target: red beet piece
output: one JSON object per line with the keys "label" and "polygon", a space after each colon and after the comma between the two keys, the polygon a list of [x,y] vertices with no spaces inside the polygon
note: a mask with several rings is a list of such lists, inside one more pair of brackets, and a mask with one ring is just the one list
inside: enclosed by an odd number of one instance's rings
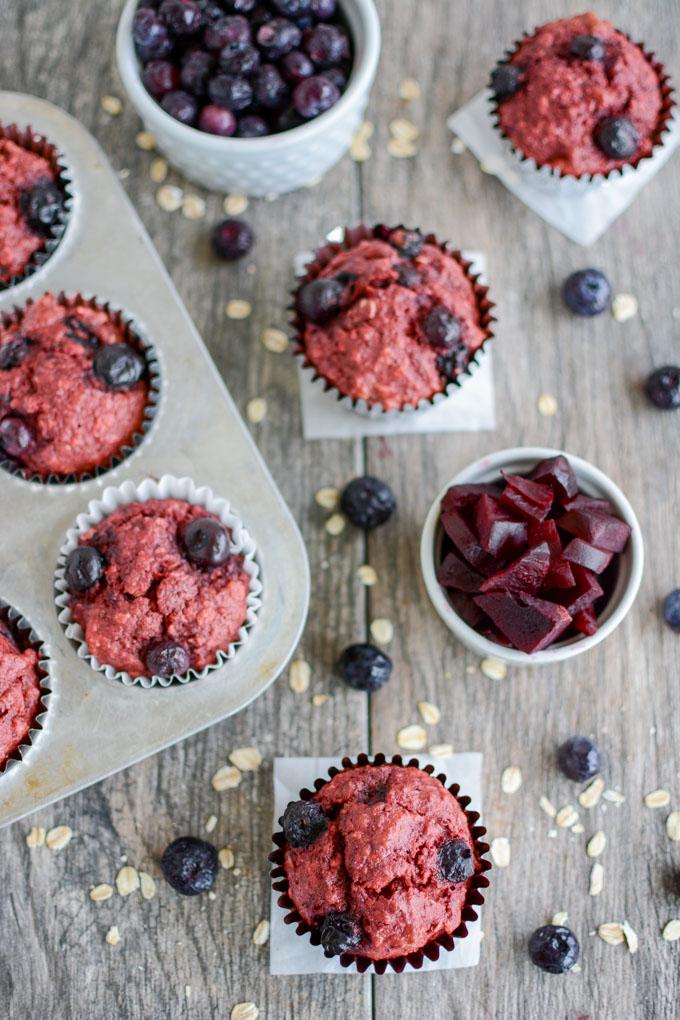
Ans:
{"label": "red beet piece", "polygon": [[477,596],[473,600],[488,616],[501,633],[519,650],[528,653],[543,649],[556,640],[570,624],[571,616],[564,607],[527,594],[519,594],[514,596],[507,592],[494,592]]}
{"label": "red beet piece", "polygon": [[574,538],[564,549],[563,558],[571,563],[585,568],[596,574],[602,573],[611,561],[613,553],[600,550],[578,538]]}
{"label": "red beet piece", "polygon": [[535,546],[545,542],[548,544],[551,556],[551,561],[561,557],[562,549],[562,544],[556,524],[553,519],[542,521],[531,521],[529,524],[529,542],[531,546]]}
{"label": "red beet piece", "polygon": [[597,617],[592,607],[588,607],[575,615],[572,622],[574,627],[581,633],[585,635],[590,636],[597,632],[598,628]]}
{"label": "red beet piece", "polygon": [[578,493],[573,499],[562,501],[563,508],[567,511],[574,509],[589,509],[595,512],[607,515],[612,513],[612,504],[607,500],[588,496],[582,493]]}
{"label": "red beet piece", "polygon": [[444,528],[456,548],[467,562],[477,570],[488,575],[496,566],[495,560],[481,547],[476,536],[463,517],[458,511],[446,511],[441,514],[441,521]]}
{"label": "red beet piece", "polygon": [[524,496],[515,490],[507,487],[500,499],[501,503],[522,517],[539,521],[543,521],[550,509],[542,508],[524,497]]}
{"label": "red beet piece", "polygon": [[572,588],[575,584],[575,578],[573,570],[571,566],[566,560],[560,558],[552,561],[544,583],[544,589],[558,588],[559,589],[567,589]]}
{"label": "red beet piece", "polygon": [[578,492],[578,483],[574,472],[568,460],[564,456],[560,455],[555,457],[545,459],[538,463],[529,477],[532,480],[549,485],[560,500],[569,499],[575,496]]}
{"label": "red beet piece", "polygon": [[528,530],[526,522],[513,518],[507,511],[503,509],[498,501],[486,494],[479,496],[475,509],[475,525],[481,546],[490,554],[498,559],[510,555],[526,545],[528,538]]}
{"label": "red beet piece", "polygon": [[512,562],[509,566],[490,577],[481,586],[482,592],[503,590],[519,594],[525,593],[534,594],[538,591],[546,576],[550,565],[550,553],[547,541],[540,545],[528,550]]}
{"label": "red beet piece", "polygon": [[523,517],[540,521],[544,520],[551,508],[554,498],[552,487],[515,475],[502,473],[507,483],[500,502]]}
{"label": "red beet piece", "polygon": [[580,538],[599,549],[614,553],[622,552],[627,543],[631,530],[628,524],[616,517],[597,513],[587,508],[570,510],[558,520],[558,524],[563,530]]}
{"label": "red beet piece", "polygon": [[502,490],[500,486],[492,483],[482,483],[478,484],[463,484],[450,487],[443,498],[441,506],[442,511],[455,510],[475,503],[480,496],[487,494],[498,498]]}
{"label": "red beet piece", "polygon": [[565,592],[560,601],[571,615],[573,616],[590,606],[603,595],[603,590],[596,577],[591,571],[575,566],[573,570],[575,582],[574,588]]}
{"label": "red beet piece", "polygon": [[454,552],[449,552],[437,572],[438,583],[444,587],[467,593],[476,593],[480,591],[484,578],[481,574],[477,573],[469,564],[462,561]]}

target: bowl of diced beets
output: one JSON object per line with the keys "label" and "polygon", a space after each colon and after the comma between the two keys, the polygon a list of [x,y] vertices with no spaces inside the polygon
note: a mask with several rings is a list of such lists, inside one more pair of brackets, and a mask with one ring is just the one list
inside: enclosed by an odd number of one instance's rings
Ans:
{"label": "bowl of diced beets", "polygon": [[631,505],[615,483],[594,466],[576,456],[551,449],[515,447],[484,458],[459,473],[440,493],[428,513],[421,540],[421,565],[427,590],[437,612],[456,637],[475,653],[522,665],[550,664],[578,655],[602,641],[620,624],[633,603],[641,581],[644,553],[641,530]]}
{"label": "bowl of diced beets", "polygon": [[130,99],[162,152],[187,178],[210,189],[261,196],[293,190],[316,181],[346,152],[363,116],[380,54],[380,24],[373,0],[128,0],[121,16],[117,36],[117,64]]}

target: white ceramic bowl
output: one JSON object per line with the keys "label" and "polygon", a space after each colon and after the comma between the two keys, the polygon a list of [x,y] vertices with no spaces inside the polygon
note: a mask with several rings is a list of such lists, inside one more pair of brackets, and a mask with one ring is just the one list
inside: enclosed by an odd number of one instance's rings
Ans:
{"label": "white ceramic bowl", "polygon": [[354,65],[348,86],[336,105],[310,122],[285,132],[254,139],[219,137],[182,124],[167,114],[143,86],[132,39],[131,26],[138,0],[127,0],[119,22],[116,46],[118,68],[129,97],[146,127],[156,138],[158,146],[172,164],[190,180],[211,190],[246,194],[257,197],[291,191],[312,183],[328,171],[347,151],[364,113],[380,55],[380,24],[373,0],[340,0],[354,43]]}
{"label": "white ceramic bowl", "polygon": [[[510,448],[483,458],[457,474],[440,492],[428,512],[421,538],[421,567],[428,594],[436,610],[449,629],[466,647],[481,657],[493,657],[513,665],[529,666],[548,665],[582,654],[601,642],[621,623],[631,607],[638,591],[642,575],[644,556],[643,540],[639,524],[631,505],[616,484],[601,471],[583,459],[558,450],[539,448]],[[598,619],[599,629],[593,636],[574,637],[531,654],[502,646],[482,636],[461,619],[454,609],[435,575],[435,560],[442,534],[439,519],[441,500],[451,485],[497,481],[501,468],[512,473],[526,473],[540,460],[562,454],[567,457],[575,472],[582,492],[595,497],[604,497],[610,501],[617,515],[631,526],[631,538],[620,558],[618,577],[608,602]]]}

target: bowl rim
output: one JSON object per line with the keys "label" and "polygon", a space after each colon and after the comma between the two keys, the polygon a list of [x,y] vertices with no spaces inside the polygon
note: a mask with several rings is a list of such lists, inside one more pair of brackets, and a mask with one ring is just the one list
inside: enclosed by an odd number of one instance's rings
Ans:
{"label": "bowl rim", "polygon": [[335,105],[309,122],[288,130],[256,138],[224,137],[201,131],[195,127],[183,124],[171,117],[146,90],[143,85],[132,38],[132,19],[139,0],[127,0],[120,17],[116,34],[116,54],[119,73],[129,96],[143,120],[160,118],[168,131],[174,133],[178,141],[187,145],[198,144],[206,150],[256,155],[266,149],[271,150],[281,149],[298,142],[306,142],[334,125],[352,104],[369,90],[376,72],[381,48],[381,31],[379,17],[373,0],[338,0],[343,7],[349,2],[355,7],[363,28],[362,50],[352,69],[347,87]]}
{"label": "bowl rim", "polygon": [[[495,658],[513,665],[529,666],[553,664],[586,652],[598,644],[614,631],[630,610],[640,586],[644,562],[644,544],[638,519],[628,499],[613,480],[589,461],[560,449],[537,447],[516,447],[504,449],[480,458],[460,471],[444,485],[429,508],[421,534],[420,550],[421,570],[428,595],[436,611],[448,628],[467,648],[483,656]],[[566,456],[575,471],[580,482],[609,499],[614,505],[617,512],[631,527],[631,537],[626,554],[630,563],[629,577],[616,605],[594,635],[572,639],[533,653],[527,653],[500,645],[481,635],[464,621],[454,609],[436,578],[434,547],[438,529],[441,500],[451,485],[469,483],[518,461],[538,461],[559,455]]]}

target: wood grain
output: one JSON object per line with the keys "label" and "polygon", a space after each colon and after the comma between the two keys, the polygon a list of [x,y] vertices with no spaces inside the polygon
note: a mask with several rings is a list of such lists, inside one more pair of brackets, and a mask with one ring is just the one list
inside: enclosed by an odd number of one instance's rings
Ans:
{"label": "wood grain", "polygon": [[[225,1018],[236,1001],[254,1000],[267,1020],[421,1020],[532,1020],[621,1016],[658,1020],[674,1015],[679,988],[676,946],[660,940],[661,926],[680,909],[669,883],[680,856],[663,831],[664,812],[643,808],[644,792],[665,785],[680,804],[679,640],[659,623],[659,600],[680,581],[678,422],[654,412],[641,400],[639,383],[651,366],[677,359],[680,165],[668,164],[593,249],[586,253],[535,217],[467,155],[451,156],[444,118],[481,88],[496,57],[526,28],[583,7],[573,0],[454,0],[379,0],[385,47],[370,114],[376,125],[372,159],[358,168],[345,159],[316,189],[251,206],[247,215],[258,236],[253,265],[217,266],[209,256],[206,227],[220,216],[220,197],[209,196],[207,221],[194,224],[158,210],[148,175],[149,156],[133,145],[139,122],[128,105],[118,119],[106,116],[99,106],[102,93],[122,94],[110,56],[119,4],[97,0],[1,0],[3,87],[43,95],[75,114],[98,137],[124,182],[240,408],[253,396],[266,396],[269,414],[253,433],[305,535],[312,568],[312,606],[301,652],[313,667],[313,687],[307,696],[293,695],[284,678],[245,712],[29,820],[38,825],[69,824],[77,835],[61,854],[25,848],[25,823],[0,833],[1,1002],[10,1018]],[[513,849],[510,869],[495,872],[485,912],[482,963],[473,971],[389,978],[271,978],[265,950],[251,945],[251,931],[268,910],[267,855],[271,828],[271,760],[274,754],[333,754],[396,750],[395,731],[417,717],[416,702],[426,697],[443,710],[431,740],[484,752],[485,815],[491,835],[507,835]],[[495,433],[401,437],[363,442],[302,442],[295,370],[288,357],[266,352],[258,340],[264,326],[284,326],[293,252],[314,245],[335,223],[409,221],[485,254],[499,321],[495,346],[499,425]],[[591,459],[622,485],[639,514],[647,544],[647,568],[637,606],[620,630],[592,654],[546,672],[515,670],[503,683],[488,681],[433,614],[420,580],[417,544],[424,514],[437,491],[457,470],[487,451],[522,444],[554,445]],[[201,830],[211,812],[219,815],[213,841],[234,847],[241,875],[221,874],[215,900],[183,901],[159,882],[157,898],[89,902],[89,886],[113,879],[123,856],[158,877],[158,856],[171,837]],[[562,807],[578,793],[554,768],[554,747],[574,731],[596,735],[608,753],[607,784],[626,793],[625,805],[581,812],[586,834],[549,836],[550,822],[537,806],[542,793]],[[327,535],[312,495],[322,485],[340,484],[365,468],[391,482],[399,498],[399,515],[367,541],[349,528],[337,539]],[[332,664],[344,644],[363,637],[375,615],[393,620],[395,676],[370,704],[332,678]],[[604,267],[618,290],[638,295],[641,315],[630,323],[575,321],[562,311],[556,288],[571,270],[588,264]],[[629,10],[605,0],[597,7],[662,55],[673,73],[680,74],[680,25],[674,5],[658,0]],[[563,909],[582,942],[582,971],[563,978],[548,977],[531,967],[524,948],[528,934]],[[388,120],[403,110],[396,91],[405,74],[419,79],[424,97],[407,111],[422,130],[418,157],[400,162],[387,155]],[[235,746],[258,745],[268,763],[235,791],[216,795],[208,779]],[[590,900],[585,839],[600,826],[607,832],[604,892]],[[635,957],[588,934],[601,922],[625,918],[638,930],[641,946]],[[521,766],[525,784],[513,797],[500,793],[500,772],[508,763]],[[224,319],[223,304],[233,296],[253,303],[253,317],[237,323]],[[354,573],[368,555],[380,582],[367,596]],[[557,396],[559,414],[541,419],[535,401],[543,390]],[[109,925],[118,924],[123,941],[114,949],[103,942]],[[310,704],[315,691],[333,694],[322,708]]]}

